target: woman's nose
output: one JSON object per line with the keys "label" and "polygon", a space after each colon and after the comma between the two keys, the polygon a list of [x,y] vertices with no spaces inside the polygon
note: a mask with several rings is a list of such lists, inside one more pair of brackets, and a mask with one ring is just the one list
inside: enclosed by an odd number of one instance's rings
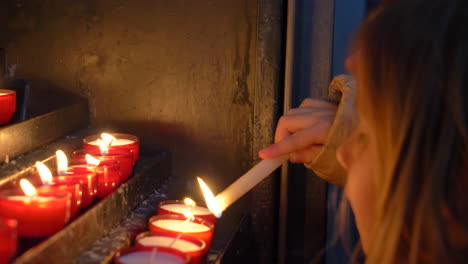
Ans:
{"label": "woman's nose", "polygon": [[356,72],[357,64],[357,60],[359,53],[359,51],[356,51],[352,54],[351,54],[346,58],[345,63],[345,67],[348,72],[348,73],[352,73]]}

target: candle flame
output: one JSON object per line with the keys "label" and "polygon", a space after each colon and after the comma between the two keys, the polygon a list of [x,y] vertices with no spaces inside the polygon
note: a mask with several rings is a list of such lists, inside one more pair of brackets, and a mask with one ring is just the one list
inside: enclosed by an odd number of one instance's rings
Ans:
{"label": "candle flame", "polygon": [[20,181],[20,185],[22,189],[26,196],[30,197],[37,196],[37,192],[35,188],[29,181],[25,179],[21,179]]}
{"label": "candle flame", "polygon": [[102,133],[101,136],[102,139],[107,146],[111,146],[112,142],[116,140],[117,139],[113,136],[107,133]]}
{"label": "candle flame", "polygon": [[48,167],[41,162],[36,162],[35,164],[36,170],[37,168],[40,177],[43,184],[50,184],[54,181],[53,180],[52,174]]}
{"label": "candle flame", "polygon": [[186,222],[189,222],[193,220],[195,216],[188,210],[183,210],[183,215],[187,218]]}
{"label": "candle flame", "polygon": [[98,166],[100,164],[100,160],[95,158],[92,156],[88,154],[86,154],[85,157],[87,164],[87,166]]}
{"label": "candle flame", "polygon": [[57,167],[58,175],[62,175],[60,176],[66,175],[66,172],[68,168],[68,161],[67,157],[63,151],[62,150],[58,150],[56,151]]}
{"label": "candle flame", "polygon": [[97,141],[99,145],[101,153],[101,154],[108,153],[108,146],[103,140],[99,139]]}
{"label": "candle flame", "polygon": [[184,204],[189,207],[194,207],[196,206],[196,202],[191,199],[192,198],[186,197],[184,200]]}
{"label": "candle flame", "polygon": [[215,216],[219,218],[222,214],[222,210],[219,203],[218,202],[215,198],[211,190],[210,189],[203,180],[199,177],[197,177],[197,179],[205,199],[208,208]]}

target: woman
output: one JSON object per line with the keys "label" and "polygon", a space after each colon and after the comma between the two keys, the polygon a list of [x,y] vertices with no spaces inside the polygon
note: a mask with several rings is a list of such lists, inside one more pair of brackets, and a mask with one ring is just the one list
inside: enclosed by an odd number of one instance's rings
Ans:
{"label": "woman", "polygon": [[[260,151],[261,158],[270,158],[291,152],[291,162],[302,162],[312,169],[319,168],[318,175],[345,188],[345,193],[354,211],[363,249],[368,263],[467,263],[468,259],[468,10],[468,0],[408,0],[382,6],[369,17],[358,34],[354,57],[347,62],[357,83],[356,112],[351,110],[354,102],[353,95],[345,92],[338,108],[331,103],[308,99],[297,109],[292,110],[279,121],[274,144]],[[330,158],[335,145],[340,145],[336,152],[337,159],[342,168],[334,165]],[[342,134],[356,123],[359,123],[349,137],[341,143]],[[359,122],[353,117],[355,113],[359,115]],[[342,169],[348,173],[343,177]],[[324,153],[327,159],[320,159]]]}

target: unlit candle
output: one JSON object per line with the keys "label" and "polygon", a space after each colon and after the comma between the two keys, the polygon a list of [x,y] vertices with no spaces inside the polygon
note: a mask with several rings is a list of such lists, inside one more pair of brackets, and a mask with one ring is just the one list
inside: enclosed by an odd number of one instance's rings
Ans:
{"label": "unlit candle", "polygon": [[188,211],[189,212],[194,215],[212,215],[211,211],[206,208],[198,206],[193,206],[195,207],[184,205],[186,204],[166,204],[160,206],[162,209],[176,213],[183,214]]}
{"label": "unlit candle", "polygon": [[138,241],[141,245],[150,247],[153,246],[170,247],[178,250],[184,252],[191,252],[195,251],[200,250],[200,246],[197,245],[188,241],[179,239],[176,240],[176,239],[172,237],[158,236],[148,236],[140,239]]}
{"label": "unlit candle", "polygon": [[207,226],[200,224],[192,222],[189,222],[185,220],[167,219],[162,219],[154,221],[153,220],[152,225],[153,225],[160,228],[172,231],[186,233],[194,233],[205,232],[210,230]]}
{"label": "unlit candle", "polygon": [[179,264],[186,263],[180,257],[172,255],[173,254],[162,252],[158,252],[155,254],[150,251],[137,251],[119,257],[119,261],[124,264],[147,264],[145,263],[151,264],[155,263],[160,264]]}

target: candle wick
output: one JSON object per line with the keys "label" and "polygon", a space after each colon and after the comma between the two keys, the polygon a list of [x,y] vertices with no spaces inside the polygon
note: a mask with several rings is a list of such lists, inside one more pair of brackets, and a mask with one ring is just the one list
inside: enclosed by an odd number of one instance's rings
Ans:
{"label": "candle wick", "polygon": [[108,146],[111,146],[113,141],[115,140],[113,139],[111,139],[108,144]]}
{"label": "candle wick", "polygon": [[183,222],[188,223],[194,220],[194,216],[191,216],[187,217],[187,219]]}
{"label": "candle wick", "polygon": [[152,263],[156,263],[155,260],[155,258],[157,254],[157,249],[156,247],[154,248],[153,249],[150,256],[150,261],[149,259],[150,263],[154,264]]}
{"label": "candle wick", "polygon": [[168,247],[171,248],[172,248],[172,247],[176,242],[179,238],[180,240],[180,238],[182,234],[179,233],[175,238],[170,244]]}

